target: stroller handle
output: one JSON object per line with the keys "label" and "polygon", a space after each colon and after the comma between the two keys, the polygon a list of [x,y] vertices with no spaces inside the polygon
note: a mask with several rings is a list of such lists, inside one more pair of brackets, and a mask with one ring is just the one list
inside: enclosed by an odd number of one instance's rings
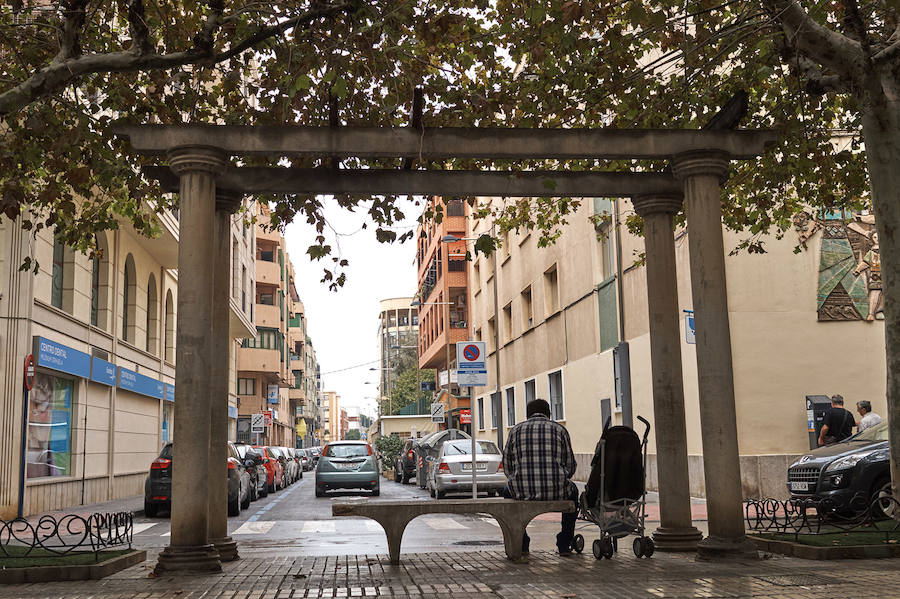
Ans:
{"label": "stroller handle", "polygon": [[646,419],[639,415],[637,415],[636,418],[645,425],[645,430],[643,436],[643,442],[647,441],[650,429],[650,423]]}

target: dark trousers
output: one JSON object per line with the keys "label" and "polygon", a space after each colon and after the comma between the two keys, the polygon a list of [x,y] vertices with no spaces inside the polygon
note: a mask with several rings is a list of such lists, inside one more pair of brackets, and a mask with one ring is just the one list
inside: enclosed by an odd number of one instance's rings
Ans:
{"label": "dark trousers", "polygon": [[[561,513],[561,532],[557,534],[557,539],[556,543],[559,552],[567,552],[571,551],[575,532],[575,527],[578,513],[577,511],[578,505],[577,501],[578,493],[577,487],[572,483],[567,494],[569,499],[573,499],[573,505],[574,511]],[[530,538],[526,531],[523,536],[522,551],[528,554],[530,545]],[[508,487],[504,487],[502,494],[504,498],[512,498],[510,491]]]}

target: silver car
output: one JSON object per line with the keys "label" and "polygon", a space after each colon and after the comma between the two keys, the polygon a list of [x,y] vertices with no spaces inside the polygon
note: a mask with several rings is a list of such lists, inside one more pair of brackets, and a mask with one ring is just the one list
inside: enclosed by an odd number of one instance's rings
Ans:
{"label": "silver car", "polygon": [[[472,440],[454,440],[443,443],[437,458],[429,472],[429,478],[427,482],[431,496],[441,499],[449,492],[472,492]],[[502,468],[502,455],[495,443],[488,441],[476,441],[476,481],[479,492],[484,491],[490,496],[495,496],[506,486],[507,480]]]}

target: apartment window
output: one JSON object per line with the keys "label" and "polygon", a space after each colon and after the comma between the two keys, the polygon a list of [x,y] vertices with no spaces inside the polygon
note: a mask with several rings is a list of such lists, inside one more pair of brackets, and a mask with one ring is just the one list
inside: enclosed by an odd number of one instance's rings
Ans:
{"label": "apartment window", "polygon": [[274,293],[259,293],[259,299],[258,303],[263,305],[267,305],[274,306]]}
{"label": "apartment window", "polygon": [[553,314],[559,310],[559,299],[558,270],[555,264],[554,266],[544,273],[544,287],[545,311],[548,316]]}
{"label": "apartment window", "polygon": [[510,301],[503,309],[503,323],[504,343],[508,343],[512,341],[513,336],[512,321],[512,305]]}
{"label": "apartment window", "polygon": [[255,384],[256,380],[253,378],[238,378],[238,382],[237,395],[256,395]]}
{"label": "apartment window", "polygon": [[526,405],[532,401],[536,398],[536,392],[535,379],[530,380],[525,382],[525,403]]}
{"label": "apartment window", "polygon": [[175,322],[174,303],[171,291],[166,291],[165,316],[165,360],[174,364],[175,350]]}
{"label": "apartment window", "polygon": [[480,259],[472,262],[472,281],[471,281],[473,292],[476,293],[480,292],[481,281],[480,270]]}
{"label": "apartment window", "polygon": [[237,240],[233,240],[232,247],[232,252],[231,256],[232,264],[231,296],[232,297],[237,299],[238,284],[237,277],[238,279],[239,249]]}
{"label": "apartment window", "polygon": [[483,340],[482,339],[482,330],[481,328],[477,328],[474,332],[474,340],[479,341]]}
{"label": "apartment window", "polygon": [[510,238],[509,231],[501,231],[501,242],[500,255],[501,263],[505,263],[510,256]]}
{"label": "apartment window", "polygon": [[132,255],[128,254],[125,261],[124,272],[122,325],[121,337],[127,342],[134,344],[136,336],[136,310],[137,288],[134,261]]}
{"label": "apartment window", "polygon": [[613,239],[612,220],[615,208],[614,200],[602,198],[594,198],[594,219],[599,245],[601,272],[602,279],[606,280],[615,275],[615,257]]}
{"label": "apartment window", "polygon": [[478,428],[480,430],[485,430],[484,422],[485,424],[484,415],[484,398],[482,397],[477,399],[477,406]]}
{"label": "apartment window", "polygon": [[51,305],[59,309],[63,309],[63,292],[65,284],[65,247],[62,241],[54,236],[53,245],[52,277],[51,288]]}
{"label": "apartment window", "polygon": [[506,388],[506,405],[507,423],[507,427],[512,427],[516,422],[515,390],[514,387]]}
{"label": "apartment window", "polygon": [[274,254],[274,250],[260,250],[259,260],[269,262],[271,263],[275,261]]}
{"label": "apartment window", "polygon": [[256,339],[245,339],[242,346],[248,348],[269,349],[280,349],[280,345],[278,343],[278,337],[275,330],[267,329],[258,329],[258,335]]}
{"label": "apartment window", "polygon": [[521,292],[522,310],[522,322],[523,330],[527,330],[533,327],[533,313],[532,292],[532,288],[530,285]]}
{"label": "apartment window", "polygon": [[561,371],[556,371],[548,375],[549,390],[551,411],[551,416],[553,420],[564,420],[563,401],[563,392]]}
{"label": "apartment window", "polygon": [[241,287],[241,306],[242,312],[246,312],[246,292],[247,274],[247,270],[246,266],[242,266]]}
{"label": "apartment window", "polygon": [[100,257],[95,254],[92,258],[92,270],[91,293],[91,305],[90,322],[92,326],[98,326],[99,318],[100,286],[100,270],[101,264]]}
{"label": "apartment window", "polygon": [[486,346],[489,352],[496,350],[495,344],[496,340],[496,324],[494,318],[490,318],[488,321],[488,338],[486,341]]}
{"label": "apartment window", "polygon": [[156,354],[157,352],[158,330],[159,326],[158,315],[158,305],[157,286],[154,275],[152,273],[149,278],[147,289],[146,330],[145,350],[149,353]]}
{"label": "apartment window", "polygon": [[502,415],[500,403],[501,401],[501,395],[498,391],[497,393],[492,393],[490,397],[491,401],[491,428],[498,428],[502,426]]}

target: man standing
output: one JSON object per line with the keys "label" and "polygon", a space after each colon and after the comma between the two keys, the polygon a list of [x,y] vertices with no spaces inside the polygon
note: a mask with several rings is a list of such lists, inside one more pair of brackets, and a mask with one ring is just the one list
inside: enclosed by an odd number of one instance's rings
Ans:
{"label": "man standing", "polygon": [[862,416],[858,424],[858,432],[860,432],[875,425],[880,423],[882,419],[880,416],[872,412],[871,404],[868,400],[857,402],[857,411]]}
{"label": "man standing", "polygon": [[850,412],[843,408],[844,400],[842,396],[836,394],[831,397],[831,408],[827,413],[823,422],[818,441],[819,446],[829,445],[843,440],[851,436],[852,432],[852,427],[856,424],[854,418]]}
{"label": "man standing", "polygon": [[[571,479],[577,467],[568,432],[562,425],[549,419],[551,413],[549,403],[542,399],[535,399],[526,405],[527,420],[518,424],[510,431],[504,454],[503,465],[508,481],[504,495],[519,500],[573,500],[573,510],[577,510],[577,488]],[[557,536],[557,545],[560,555],[566,556],[571,555],[577,511],[562,512],[562,530]],[[523,541],[523,552],[528,553],[530,540],[526,532]]]}

